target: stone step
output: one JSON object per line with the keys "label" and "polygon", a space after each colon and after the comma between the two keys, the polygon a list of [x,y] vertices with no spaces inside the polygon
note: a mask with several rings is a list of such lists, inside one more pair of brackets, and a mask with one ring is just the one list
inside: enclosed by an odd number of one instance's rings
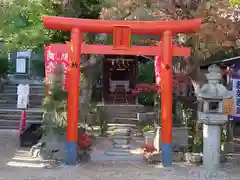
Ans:
{"label": "stone step", "polygon": [[130,143],[130,139],[114,139],[113,142],[115,144],[126,145]]}
{"label": "stone step", "polygon": [[118,148],[114,148],[110,150],[113,152],[129,152],[129,149]]}
{"label": "stone step", "polygon": [[120,149],[118,148],[125,149],[129,149],[130,148],[130,144],[122,145],[124,144],[113,144],[114,149],[115,148],[116,148]]}
{"label": "stone step", "polygon": [[[2,129],[8,127],[8,129],[18,129],[19,125],[20,122],[18,121],[4,120],[0,120],[0,129]],[[27,120],[26,124],[29,125],[27,124],[38,123],[42,121],[31,120]]]}
{"label": "stone step", "polygon": [[124,135],[125,134],[126,135],[130,133],[131,131],[131,129],[129,128],[116,128],[114,131],[115,133],[119,135],[120,134]]}
{"label": "stone step", "polygon": [[130,124],[137,125],[139,122],[139,120],[134,118],[114,118],[110,120],[109,123],[114,124],[112,123],[119,124]]}
{"label": "stone step", "polygon": [[131,132],[132,131],[126,132],[118,132],[120,131],[116,132],[115,130],[113,131],[115,136],[130,136]]}
{"label": "stone step", "polygon": [[[5,100],[7,101],[2,101],[4,102],[0,104],[1,105],[13,105],[15,107],[17,104],[17,100]],[[37,101],[35,100],[31,100],[30,99],[29,104],[34,105],[42,105],[42,101],[41,100]]]}
{"label": "stone step", "polygon": [[28,108],[41,108],[43,106],[40,104],[32,104],[28,105]]}
{"label": "stone step", "polygon": [[[43,88],[30,88],[30,93],[36,94],[34,93],[39,94],[37,93],[44,94],[45,93],[45,89]],[[17,93],[17,87],[15,88],[8,88],[4,87],[4,89],[3,93]]]}
{"label": "stone step", "polygon": [[[1,103],[2,104],[10,104],[14,105],[17,104],[17,99],[5,99],[3,100],[2,98]],[[38,98],[40,99],[29,99],[29,103],[31,104],[35,104],[37,105],[40,104],[38,105],[42,104],[42,100],[43,102],[42,98]]]}
{"label": "stone step", "polygon": [[[4,93],[4,92],[0,94],[0,98],[3,99],[3,98],[10,99],[17,99],[18,95],[19,94],[13,93]],[[29,99],[34,98],[40,98],[44,97],[44,94],[42,93],[30,93],[29,95]]]}
{"label": "stone step", "polygon": [[0,130],[18,130],[20,128],[17,126],[7,126],[9,125],[5,126],[1,125],[0,128]]}
{"label": "stone step", "polygon": [[124,135],[126,136],[122,135],[123,136],[119,135],[113,135],[112,138],[115,139],[131,139],[131,136],[130,136]]}
{"label": "stone step", "polygon": [[144,106],[142,105],[138,105],[132,104],[134,105],[123,103],[125,104],[113,104],[109,105],[111,104],[107,105],[108,104],[104,105],[100,104],[97,106],[104,106],[104,109],[108,112],[140,112],[144,111]]}
{"label": "stone step", "polygon": [[[37,89],[35,88],[44,89],[45,87],[45,85],[43,84],[29,84],[31,90],[32,89]],[[7,84],[3,87],[10,88],[17,88],[19,84],[15,84],[9,83],[11,84]]]}
{"label": "stone step", "polygon": [[124,124],[112,123],[108,123],[108,127],[111,128],[117,128],[121,127],[128,128],[134,128],[137,126],[134,124]]}
{"label": "stone step", "polygon": [[108,115],[110,119],[115,118],[132,118],[137,119],[137,113],[135,112],[108,112]]}
{"label": "stone step", "polygon": [[[41,84],[29,84],[30,88],[44,88],[45,86],[45,84],[43,83],[39,83]],[[19,83],[15,83],[11,82],[5,85],[7,87],[16,87],[20,84]]]}
{"label": "stone step", "polygon": [[124,152],[120,152],[108,151],[110,152],[105,152],[106,155],[111,156],[129,156],[132,155],[128,152],[122,151]]}
{"label": "stone step", "polygon": [[[5,115],[11,115],[15,114],[13,115],[18,115],[20,116],[22,112],[22,110],[20,109],[16,109],[16,108],[14,109],[0,109],[0,116]],[[43,112],[44,111],[33,111],[30,109],[25,111],[27,112],[27,116],[41,116],[42,118]]]}
{"label": "stone step", "polygon": [[[17,104],[0,104],[0,108],[3,109],[17,109]],[[40,104],[32,104],[28,105],[28,108],[40,108],[43,106]]]}
{"label": "stone step", "polygon": [[[1,119],[4,120],[19,120],[21,117],[21,113],[16,113],[11,114],[0,114],[0,121]],[[27,114],[27,119],[39,120],[40,122],[42,119],[42,115],[38,115],[37,113],[37,115],[33,114]]]}

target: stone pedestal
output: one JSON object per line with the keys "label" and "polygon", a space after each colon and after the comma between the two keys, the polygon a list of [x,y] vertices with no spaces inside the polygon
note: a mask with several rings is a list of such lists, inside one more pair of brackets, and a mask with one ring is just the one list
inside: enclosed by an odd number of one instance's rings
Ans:
{"label": "stone pedestal", "polygon": [[[188,148],[188,128],[184,126],[178,127],[174,127],[173,125],[172,132],[172,139],[173,151],[175,151],[177,149],[181,151],[186,152]],[[160,127],[156,127],[156,131],[154,141],[154,146],[157,150],[158,152],[161,151],[161,127],[159,126]]]}
{"label": "stone pedestal", "polygon": [[161,133],[160,135],[161,131],[160,129],[162,128],[160,126],[156,128],[156,132],[154,140],[154,147],[156,148],[157,152],[160,152],[161,150],[161,141],[160,143],[161,139]]}
{"label": "stone pedestal", "polygon": [[203,160],[204,168],[208,170],[208,171],[215,172],[219,169],[220,165],[220,145],[221,139],[220,141],[221,134],[220,129],[220,125],[210,125],[204,124],[203,127],[203,138],[204,136],[203,143]]}

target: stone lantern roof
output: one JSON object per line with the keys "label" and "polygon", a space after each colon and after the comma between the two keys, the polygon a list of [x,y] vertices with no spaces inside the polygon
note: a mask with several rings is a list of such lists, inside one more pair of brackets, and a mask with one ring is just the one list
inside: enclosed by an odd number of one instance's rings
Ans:
{"label": "stone lantern roof", "polygon": [[196,94],[198,98],[203,99],[216,100],[220,100],[232,98],[232,92],[227,90],[225,86],[219,83],[222,77],[221,73],[221,69],[216,65],[215,64],[210,66],[209,65],[208,72],[210,72],[206,74],[206,77],[208,81],[208,83],[203,85],[202,87],[196,90]]}

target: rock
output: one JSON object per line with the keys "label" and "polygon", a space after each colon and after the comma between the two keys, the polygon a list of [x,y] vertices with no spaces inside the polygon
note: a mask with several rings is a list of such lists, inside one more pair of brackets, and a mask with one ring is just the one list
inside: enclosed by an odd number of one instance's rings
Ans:
{"label": "rock", "polygon": [[154,152],[152,153],[146,153],[145,152],[144,157],[148,162],[148,163],[152,163],[161,162],[162,158],[162,156],[161,152]]}
{"label": "rock", "polygon": [[[148,153],[144,154],[144,156],[147,160],[150,163],[154,163],[161,162],[162,160],[162,153],[160,152],[154,152],[152,153]],[[180,162],[184,160],[184,153],[180,152],[176,152],[178,153],[173,153],[173,161],[176,162]]]}
{"label": "rock", "polygon": [[62,148],[58,151],[54,153],[53,154],[52,159],[57,160],[64,161],[66,156],[66,151],[65,147],[63,148]]}
{"label": "rock", "polygon": [[186,161],[190,163],[196,164],[200,164],[202,161],[202,157],[201,153],[185,153],[185,157],[184,155],[185,159],[185,161]]}
{"label": "rock", "polygon": [[184,161],[184,153],[182,152],[173,152],[173,161],[175,162],[179,162]]}
{"label": "rock", "polygon": [[31,147],[30,152],[31,156],[35,157],[39,157],[40,156],[40,152],[41,152],[45,145],[45,143],[41,142],[37,143],[36,145],[32,146],[32,149]]}
{"label": "rock", "polygon": [[[38,144],[38,146],[32,148],[32,152],[33,150],[37,152],[35,152],[36,153],[40,154],[40,156],[44,159],[45,159],[64,160],[66,155],[66,147],[65,143],[66,143],[65,135],[54,135],[52,136],[46,136],[42,138]],[[37,151],[36,150],[36,149],[40,149],[40,152],[39,150]],[[44,144],[44,146],[40,147],[40,146]]]}
{"label": "rock", "polygon": [[223,154],[221,154],[220,157],[220,161],[221,163],[225,163],[227,160],[226,156]]}
{"label": "rock", "polygon": [[162,153],[160,152],[153,152],[152,155],[152,162],[161,162],[162,160]]}

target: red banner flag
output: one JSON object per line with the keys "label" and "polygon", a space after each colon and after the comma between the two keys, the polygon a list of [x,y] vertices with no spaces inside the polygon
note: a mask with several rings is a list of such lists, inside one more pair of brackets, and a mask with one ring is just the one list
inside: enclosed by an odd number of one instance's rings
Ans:
{"label": "red banner flag", "polygon": [[66,81],[68,66],[68,49],[66,44],[52,44],[50,45],[44,47],[44,52],[45,70],[45,75],[46,83],[47,85],[52,83],[52,79],[51,77],[53,74],[55,68],[58,63],[62,64],[64,67],[64,88],[66,88]]}
{"label": "red banner flag", "polygon": [[[159,56],[155,56],[154,62],[155,76],[156,86],[159,88],[161,87],[161,57]],[[158,92],[160,92],[160,88],[159,90],[158,88]]]}

